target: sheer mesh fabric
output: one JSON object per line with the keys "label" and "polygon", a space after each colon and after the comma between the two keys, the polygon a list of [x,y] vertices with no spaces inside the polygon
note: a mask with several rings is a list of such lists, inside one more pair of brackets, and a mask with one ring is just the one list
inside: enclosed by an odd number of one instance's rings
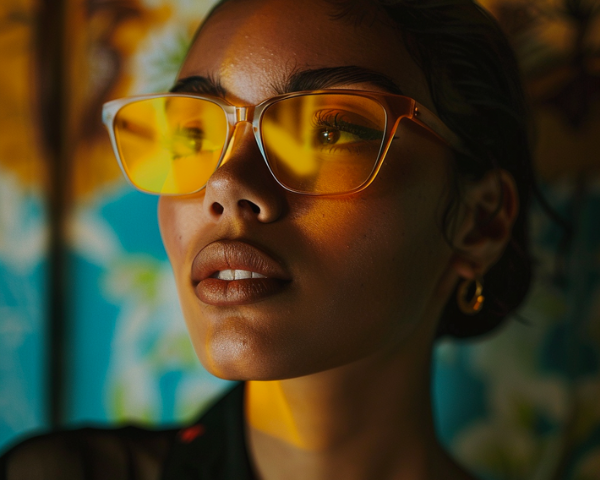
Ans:
{"label": "sheer mesh fabric", "polygon": [[88,428],[72,431],[55,433],[34,438],[26,441],[7,453],[0,463],[0,480],[88,480],[103,479],[126,480],[157,480],[161,478],[162,468],[175,435],[175,431],[155,432],[133,427],[111,430],[104,430]]}
{"label": "sheer mesh fabric", "polygon": [[156,431],[133,427],[114,429],[100,429],[88,428],[54,433],[30,439],[12,449],[0,459],[0,480],[160,480],[255,480],[246,447],[243,409],[244,383],[236,386],[207,411],[198,422],[181,429]]}

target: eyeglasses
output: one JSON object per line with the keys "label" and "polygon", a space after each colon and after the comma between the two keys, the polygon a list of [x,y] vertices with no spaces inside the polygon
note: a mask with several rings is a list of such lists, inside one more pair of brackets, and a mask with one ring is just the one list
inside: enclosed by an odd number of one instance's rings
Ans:
{"label": "eyeglasses", "polygon": [[222,99],[204,95],[174,93],[146,95],[114,100],[103,106],[103,121],[108,129],[114,151],[123,173],[134,187],[144,192],[163,195],[183,195],[197,192],[205,187],[210,177],[221,164],[232,138],[236,125],[241,122],[251,122],[257,144],[269,170],[277,182],[288,191],[310,195],[334,195],[355,193],[365,188],[374,180],[395,137],[400,120],[406,118],[424,127],[451,147],[460,149],[460,140],[437,116],[414,100],[405,96],[358,90],[337,90],[298,92],[276,96],[255,106],[234,106]]}

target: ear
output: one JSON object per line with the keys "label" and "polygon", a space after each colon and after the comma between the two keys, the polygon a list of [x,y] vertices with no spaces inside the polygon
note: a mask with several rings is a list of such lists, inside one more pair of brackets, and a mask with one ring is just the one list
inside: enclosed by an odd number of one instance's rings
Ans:
{"label": "ear", "polygon": [[460,277],[471,280],[483,276],[487,270],[499,260],[511,236],[512,227],[519,211],[518,193],[514,179],[510,173],[501,169],[495,169],[488,172],[480,179],[466,185],[463,198],[459,210],[459,214],[452,237],[455,252],[453,260],[453,266],[455,271]]}

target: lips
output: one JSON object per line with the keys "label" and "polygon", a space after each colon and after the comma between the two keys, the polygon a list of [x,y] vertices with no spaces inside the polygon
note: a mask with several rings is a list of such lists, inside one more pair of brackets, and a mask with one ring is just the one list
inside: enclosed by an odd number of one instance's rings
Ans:
{"label": "lips", "polygon": [[192,263],[191,278],[197,297],[206,304],[217,306],[227,306],[248,304],[256,302],[277,294],[284,290],[291,281],[291,277],[281,263],[262,250],[244,242],[229,240],[221,240],[209,244],[199,252]]}

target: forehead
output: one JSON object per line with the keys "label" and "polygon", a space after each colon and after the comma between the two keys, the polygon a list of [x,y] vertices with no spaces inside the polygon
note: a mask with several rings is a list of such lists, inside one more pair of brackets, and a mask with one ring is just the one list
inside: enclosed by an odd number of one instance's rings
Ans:
{"label": "forehead", "polygon": [[[359,66],[386,75],[396,83],[405,94],[432,108],[426,80],[404,47],[400,32],[390,26],[386,18],[378,18],[374,11],[366,11],[362,22],[347,18],[335,18],[336,11],[330,2],[323,0],[231,0],[215,12],[199,33],[180,72],[180,78],[196,75],[217,77],[232,100],[244,103],[255,104],[277,93],[272,86],[283,84],[294,71],[327,67]],[[348,85],[367,89],[370,85]]]}

